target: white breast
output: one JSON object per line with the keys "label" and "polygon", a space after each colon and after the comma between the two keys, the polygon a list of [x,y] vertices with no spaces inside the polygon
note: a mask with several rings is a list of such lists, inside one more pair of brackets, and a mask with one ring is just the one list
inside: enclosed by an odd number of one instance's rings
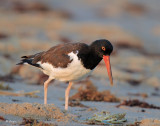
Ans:
{"label": "white breast", "polygon": [[80,80],[86,77],[91,74],[92,70],[88,69],[85,68],[82,64],[80,60],[78,60],[78,55],[77,57],[78,51],[76,54],[72,52],[68,54],[68,55],[72,61],[66,68],[59,68],[61,67],[56,68],[52,66],[52,65],[48,63],[44,63],[38,62],[38,64],[40,64],[43,69],[42,71],[50,77],[54,79],[56,79],[62,81],[75,81]]}

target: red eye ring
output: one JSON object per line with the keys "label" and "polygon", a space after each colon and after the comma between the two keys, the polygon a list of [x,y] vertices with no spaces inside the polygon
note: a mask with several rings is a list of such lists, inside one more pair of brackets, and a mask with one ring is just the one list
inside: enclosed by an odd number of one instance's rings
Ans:
{"label": "red eye ring", "polygon": [[102,50],[106,51],[104,50],[106,50],[104,46],[102,46]]}

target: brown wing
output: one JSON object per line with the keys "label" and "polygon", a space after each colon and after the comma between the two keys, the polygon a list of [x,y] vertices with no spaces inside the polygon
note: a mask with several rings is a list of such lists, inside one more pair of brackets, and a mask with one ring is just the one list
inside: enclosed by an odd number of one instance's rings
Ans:
{"label": "brown wing", "polygon": [[43,63],[47,63],[46,62],[51,64],[55,67],[58,67],[65,68],[69,65],[68,64],[72,62],[72,58],[71,60],[70,57],[67,55],[71,52],[76,53],[76,51],[80,51],[82,49],[87,48],[88,50],[88,45],[87,45],[83,43],[77,43],[71,44],[73,43],[66,43],[68,44],[63,44],[50,48],[49,50],[42,54],[41,58],[41,62]]}
{"label": "brown wing", "polygon": [[23,58],[20,63],[16,64],[19,65],[21,65],[25,63],[27,63],[36,67],[42,68],[43,69],[40,64],[37,63],[40,61],[42,62],[40,63],[47,63],[51,64],[55,67],[58,67],[65,68],[69,65],[68,64],[72,62],[72,59],[67,55],[71,52],[76,53],[76,51],[79,51],[84,54],[88,53],[84,51],[89,51],[89,49],[88,45],[87,45],[83,43],[77,43],[71,44],[73,43],[68,43],[66,44],[62,44],[55,46],[51,48],[47,51],[45,52],[41,52],[33,55],[25,56],[20,57]]}

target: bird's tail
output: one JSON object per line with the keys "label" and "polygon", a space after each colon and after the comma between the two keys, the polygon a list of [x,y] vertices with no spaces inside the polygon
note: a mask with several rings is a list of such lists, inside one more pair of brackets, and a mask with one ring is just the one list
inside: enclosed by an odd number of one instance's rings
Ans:
{"label": "bird's tail", "polygon": [[22,58],[20,62],[15,65],[18,65],[29,64],[30,65],[41,68],[42,67],[38,64],[36,63],[40,60],[39,59],[43,52],[39,53],[38,53],[34,55],[24,56],[20,57]]}
{"label": "bird's tail", "polygon": [[32,61],[33,59],[26,57],[28,56],[23,56],[20,58],[23,58],[20,62],[15,65],[19,65],[28,64],[32,65]]}

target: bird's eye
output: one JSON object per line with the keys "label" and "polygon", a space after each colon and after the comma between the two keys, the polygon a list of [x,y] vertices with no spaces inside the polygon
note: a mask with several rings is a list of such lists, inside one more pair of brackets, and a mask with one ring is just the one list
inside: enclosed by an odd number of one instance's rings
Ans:
{"label": "bird's eye", "polygon": [[105,51],[106,50],[104,46],[102,46],[102,50]]}

